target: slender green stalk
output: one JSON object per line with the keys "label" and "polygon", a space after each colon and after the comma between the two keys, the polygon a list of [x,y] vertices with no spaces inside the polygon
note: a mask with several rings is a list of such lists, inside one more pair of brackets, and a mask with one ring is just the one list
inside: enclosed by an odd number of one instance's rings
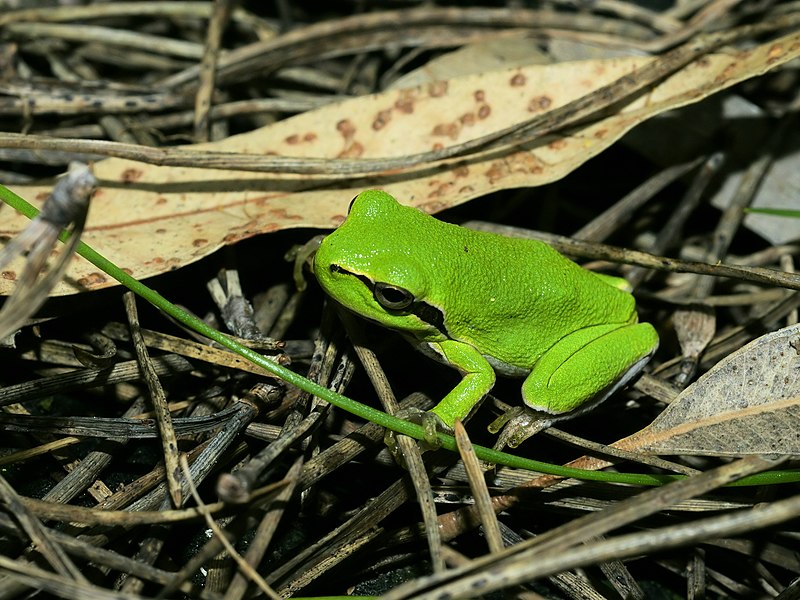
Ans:
{"label": "slender green stalk", "polygon": [[[353,414],[394,431],[420,440],[424,439],[425,432],[422,427],[362,404],[317,384],[240,344],[210,327],[206,323],[171,303],[158,293],[134,278],[86,244],[80,241],[75,252],[141,297],[186,326],[236,353],[286,382]],[[550,464],[508,454],[477,445],[473,447],[479,459],[501,465],[564,477],[645,486],[661,485],[683,477],[679,475],[658,475],[591,471]],[[796,482],[800,480],[800,470],[766,472],[745,478],[733,484],[738,486]],[[0,184],[0,199],[32,220],[38,213],[38,209]],[[455,439],[451,436],[439,432],[438,437],[442,447],[456,452]],[[62,233],[62,242],[67,235]]]}

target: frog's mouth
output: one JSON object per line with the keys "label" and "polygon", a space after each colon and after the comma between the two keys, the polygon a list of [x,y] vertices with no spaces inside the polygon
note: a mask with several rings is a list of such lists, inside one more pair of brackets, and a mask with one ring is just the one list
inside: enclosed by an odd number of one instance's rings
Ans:
{"label": "frog's mouth", "polygon": [[[386,295],[386,286],[402,289],[388,284],[375,282],[365,275],[353,272],[333,263],[330,267],[331,272],[353,277],[362,282],[372,295],[378,305],[387,313],[394,316],[415,316],[423,322],[445,336],[449,336],[444,321],[444,314],[439,308],[412,295],[409,303],[400,308],[393,308],[385,304],[385,297],[383,303],[378,297],[379,288],[383,287],[381,293]],[[406,293],[411,294],[406,289]]]}

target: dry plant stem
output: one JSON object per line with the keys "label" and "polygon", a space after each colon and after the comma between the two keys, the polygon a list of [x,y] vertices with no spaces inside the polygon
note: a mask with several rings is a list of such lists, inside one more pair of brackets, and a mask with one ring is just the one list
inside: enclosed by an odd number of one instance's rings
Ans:
{"label": "dry plant stem", "polygon": [[[298,475],[303,462],[302,457],[297,459],[287,473],[287,480],[289,484],[280,493],[276,499],[275,510],[268,512],[259,527],[255,538],[248,548],[246,560],[242,559],[204,508],[204,504],[191,479],[185,457],[181,461],[185,476],[189,482],[191,493],[200,508],[204,512],[204,516],[209,526],[224,546],[230,557],[234,559],[240,569],[225,596],[226,600],[233,600],[241,597],[247,586],[247,580],[255,582],[259,589],[269,597],[275,599],[280,598],[266,583],[256,570],[258,565],[280,519],[293,494]],[[169,586],[173,589],[165,589],[160,592],[158,598],[167,598],[177,586]],[[176,581],[181,582],[183,578],[178,577]]]}
{"label": "dry plant stem", "polygon": [[180,469],[178,443],[172,423],[172,418],[167,402],[165,393],[153,366],[141,335],[135,296],[132,292],[126,292],[124,296],[125,309],[129,320],[131,331],[131,337],[142,374],[148,388],[151,402],[155,411],[166,468],[166,480],[173,506],[178,507],[182,506],[183,498],[180,481]]}
{"label": "dry plant stem", "polygon": [[[720,153],[715,153],[707,159],[692,181],[691,185],[676,208],[671,214],[667,222],[658,234],[648,250],[654,254],[664,254],[679,238],[687,219],[695,211],[701,200],[704,192],[712,177],[718,172],[724,161],[724,155]],[[637,266],[627,274],[626,278],[634,289],[652,272]]]}
{"label": "dry plant stem", "polygon": [[53,597],[70,598],[90,598],[94,600],[142,600],[140,595],[117,591],[112,592],[49,572],[34,566],[0,555],[0,569],[6,576],[32,590],[49,594]]}
{"label": "dry plant stem", "polygon": [[635,212],[650,200],[656,194],[698,166],[703,159],[696,159],[692,161],[666,168],[638,186],[615,204],[574,233],[572,237],[576,239],[588,242],[599,242],[604,240],[631,220]]}
{"label": "dry plant stem", "polygon": [[54,22],[65,21],[99,19],[124,16],[130,17],[155,16],[178,18],[208,18],[212,10],[208,2],[154,1],[143,1],[139,2],[122,2],[110,4],[97,4],[82,6],[49,6],[45,8],[40,8],[17,10],[8,10],[0,15],[0,26],[18,22]]}
{"label": "dry plant stem", "polygon": [[[210,539],[174,574],[167,588],[161,591],[159,597],[168,596],[174,589],[175,584],[189,579],[196,573],[207,567],[217,559],[227,562],[227,557],[219,555],[224,548],[224,540],[235,541],[254,529],[258,522],[254,515],[261,514],[241,506],[232,507],[225,504],[229,510],[233,507],[236,517],[217,518],[219,522],[225,526],[220,535],[216,535]],[[256,492],[259,499],[263,498],[264,492],[269,489],[269,495],[274,496],[274,490],[280,491],[279,496],[274,502],[281,506],[287,503],[280,499],[285,497],[282,488],[294,486],[295,480],[284,479],[276,485],[272,484]],[[224,578],[224,585],[219,588],[220,593],[226,590],[231,577],[221,572],[225,570],[220,566],[216,569],[219,576]],[[205,588],[211,590],[215,582],[207,578]],[[214,579],[210,568],[208,577]],[[220,595],[215,595],[214,599],[219,600]]]}
{"label": "dry plant stem", "polygon": [[[91,438],[122,438],[153,439],[160,435],[152,419],[154,413],[140,414],[135,418],[111,417],[57,417],[8,414],[0,413],[0,430],[6,431],[68,435],[73,435]],[[208,416],[177,417],[173,419],[173,428],[178,435],[195,435],[212,431],[240,417],[240,414],[256,410],[255,405],[248,397]],[[178,403],[167,406],[170,410],[187,408],[185,403]]]}
{"label": "dry plant stem", "polygon": [[63,40],[90,44],[95,43],[112,46],[120,46],[127,49],[136,49],[163,55],[196,60],[202,58],[202,47],[196,43],[143,33],[86,24],[75,25],[69,24],[20,22],[9,24],[5,26],[6,33],[11,35],[32,38],[43,38]]}
{"label": "dry plant stem", "polygon": [[538,239],[546,242],[562,253],[574,257],[603,260],[618,263],[635,265],[668,272],[693,273],[738,279],[796,290],[800,290],[800,275],[796,273],[788,273],[772,269],[756,267],[745,267],[734,265],[714,264],[670,258],[639,251],[619,248],[603,244],[589,243],[561,236],[525,230],[510,226],[500,226],[472,220],[464,225],[477,230],[490,231],[511,237],[517,237],[527,239]]}
{"label": "dry plant stem", "polygon": [[228,23],[232,9],[232,0],[215,0],[212,14],[208,26],[206,37],[206,42],[200,67],[199,85],[195,98],[194,139],[196,143],[208,141],[210,121],[209,115],[215,84],[216,68],[219,56],[222,35]]}
{"label": "dry plant stem", "polygon": [[[707,28],[727,13],[732,7],[741,2],[741,0],[714,0],[709,3],[703,2],[704,7],[678,29],[667,33],[654,41],[642,43],[641,49],[651,52],[657,52],[683,42]],[[670,16],[668,11],[662,14]]]}
{"label": "dry plant stem", "polygon": [[[145,346],[202,361],[217,366],[255,374],[264,377],[274,379],[273,375],[228,350],[213,347],[183,338],[146,329],[141,329],[141,336]],[[101,330],[112,339],[126,341],[130,340],[130,333],[126,332],[122,324],[110,323]]]}
{"label": "dry plant stem", "polygon": [[277,439],[248,461],[247,465],[234,473],[221,476],[217,486],[217,491],[221,498],[228,502],[240,503],[249,501],[250,491],[254,488],[259,477],[277,458],[303,438],[307,436],[313,427],[317,426],[324,413],[315,411],[304,418],[297,411],[292,411],[286,421],[281,433]]}
{"label": "dry plant stem", "polygon": [[[196,507],[154,511],[140,511],[100,509],[57,503],[30,498],[22,498],[22,503],[27,511],[39,518],[64,522],[129,528],[156,524],[181,523],[202,520],[204,512]],[[253,502],[262,501],[265,496],[274,494],[291,483],[287,478],[254,491]],[[205,506],[205,510],[215,515],[234,512],[239,509],[219,501]]]}
{"label": "dry plant stem", "polygon": [[455,422],[454,434],[460,455],[464,464],[471,491],[474,498],[477,511],[491,553],[500,552],[504,547],[496,515],[492,509],[491,500],[482,469],[479,461],[475,454],[467,433],[460,420]]}
{"label": "dry plant stem", "polygon": [[[64,393],[98,385],[111,385],[124,382],[137,380],[141,377],[137,361],[125,361],[116,365],[110,369],[93,368],[83,369],[73,372],[0,388],[0,406],[6,406],[13,403],[45,397],[57,393]],[[192,365],[182,358],[177,356],[158,357],[153,360],[155,372],[158,376],[166,376],[189,372],[193,369]]]}
{"label": "dry plant stem", "polygon": [[687,600],[700,600],[706,598],[706,578],[705,551],[701,548],[693,548],[689,557],[687,568]]}
{"label": "dry plant stem", "polygon": [[[258,566],[261,562],[282,518],[290,504],[304,460],[300,457],[295,460],[292,466],[287,472],[286,477],[292,484],[285,488],[272,504],[272,509],[266,513],[256,529],[254,537],[250,543],[244,558],[251,571],[255,573]],[[236,573],[224,597],[225,600],[238,600],[244,596],[247,590],[247,580],[243,571],[240,566],[240,571]]]}
{"label": "dry plant stem", "polygon": [[[787,272],[796,272],[793,257],[789,254],[785,254],[780,257],[780,265],[783,270]],[[799,318],[798,311],[796,308],[790,312],[786,319],[785,326],[790,326],[796,324]]]}
{"label": "dry plant stem", "polygon": [[[598,11],[609,12],[621,18],[625,21],[632,21],[644,24],[655,31],[668,32],[672,32],[680,30],[684,25],[681,21],[650,10],[644,7],[631,4],[621,0],[596,0],[591,7]],[[559,3],[564,5],[568,9],[574,8],[574,2],[568,0]]]}
{"label": "dry plant stem", "polygon": [[[129,130],[121,117],[110,114],[99,116],[98,121],[101,128],[101,133],[95,137],[108,137],[115,141],[125,143],[136,143],[137,139]],[[73,57],[72,66],[74,71],[80,75],[84,80],[95,81],[100,79],[95,69],[85,61]],[[70,81],[77,81],[74,77]]]}
{"label": "dry plant stem", "polygon": [[[88,562],[121,572],[129,573],[161,585],[166,585],[175,580],[173,573],[142,564],[115,552],[93,546],[64,532],[49,528],[48,535],[71,555]],[[17,535],[17,527],[7,515],[0,515],[0,530],[12,535]],[[205,593],[191,584],[183,583],[180,587],[182,592],[201,598],[207,597]],[[0,587],[6,594],[10,592],[8,582],[0,581]]]}
{"label": "dry plant stem", "polygon": [[[649,535],[638,533],[575,547],[582,542],[666,509],[679,501],[703,494],[747,475],[772,468],[781,462],[752,456],[657,489],[649,490],[621,502],[601,513],[587,515],[532,539],[506,549],[499,555],[492,555],[474,560],[470,567],[451,570],[445,574],[424,577],[394,589],[385,596],[390,600],[399,600],[403,598],[434,598],[428,594],[447,593],[454,597],[481,594],[580,566],[646,553],[658,548],[665,549],[696,542],[720,535],[731,535],[752,529],[747,522],[752,519],[758,528],[800,515],[800,495],[759,510],[772,510],[768,518],[760,519],[756,516],[760,511],[740,511],[734,514],[661,530],[665,535],[656,530]],[[698,523],[709,525],[707,530]]]}
{"label": "dry plant stem", "polygon": [[[122,439],[107,440],[100,449],[91,451],[85,456],[80,461],[64,478],[59,481],[43,496],[43,500],[56,503],[67,503],[86,490],[94,497],[96,501],[100,502],[111,495],[110,491],[102,497],[94,491],[101,482],[96,482],[97,477],[113,460],[112,450],[118,450],[126,444],[127,440]],[[130,405],[123,415],[123,418],[130,418],[141,412],[143,402],[137,401]],[[103,483],[102,487],[106,487]]]}
{"label": "dry plant stem", "polygon": [[550,427],[543,434],[577,446],[585,450],[620,460],[624,460],[639,464],[643,464],[669,472],[680,473],[687,475],[696,475],[699,471],[695,469],[655,456],[629,451],[612,446],[596,443],[573,435],[556,428]]}
{"label": "dry plant stem", "polygon": [[[252,76],[252,73],[274,70],[292,61],[300,62],[320,59],[328,49],[335,55],[383,47],[388,44],[415,45],[414,39],[424,38],[434,42],[437,37],[447,37],[448,28],[458,28],[462,39],[453,38],[451,45],[462,45],[466,36],[474,31],[486,31],[488,27],[500,29],[513,28],[533,29],[552,34],[553,30],[592,32],[594,39],[604,39],[610,44],[619,45],[619,38],[631,33],[638,34],[641,40],[649,33],[643,28],[616,20],[543,10],[426,7],[419,9],[377,12],[356,15],[334,21],[326,21],[290,31],[278,37],[233,50],[220,59],[218,80],[224,82]],[[192,86],[197,80],[199,67],[193,66],[162,81],[162,87],[169,88]],[[437,35],[425,35],[430,30]]]}
{"label": "dry plant stem", "polygon": [[[311,582],[326,571],[355,553],[383,534],[383,528],[379,525],[383,519],[398,508],[410,498],[406,478],[400,478],[368,503],[350,519],[274,570],[266,579],[271,584],[282,581],[281,585],[276,587],[278,592],[282,594],[293,593]],[[292,574],[293,579],[287,579]]]}
{"label": "dry plant stem", "polygon": [[[280,455],[306,437],[317,427],[328,412],[329,405],[325,402],[304,393],[298,392],[292,402],[292,408],[277,439],[251,458],[247,464],[234,473],[226,474],[220,477],[217,486],[217,491],[220,497],[230,502],[247,502],[249,492],[255,485],[259,477]],[[320,335],[315,341],[315,349],[307,375],[313,381],[329,381],[335,356],[327,351],[330,345],[323,342],[324,336]],[[328,331],[327,316],[321,330]],[[312,404],[311,409],[306,408],[310,400]],[[309,413],[303,419],[305,412]]]}
{"label": "dry plant stem", "polygon": [[[84,584],[88,584],[88,582],[77,567],[67,555],[58,543],[54,542],[50,537],[46,528],[44,528],[37,518],[28,511],[22,500],[10,484],[0,475],[0,498],[5,507],[19,524],[20,528],[25,534],[37,552],[41,554],[53,569],[63,576]],[[28,563],[27,559],[20,562]]]}
{"label": "dry plant stem", "polygon": [[[306,462],[303,469],[299,486],[302,491],[309,488],[320,479],[342,466],[350,462],[366,450],[382,443],[384,438],[385,428],[368,422]],[[421,410],[427,410],[433,406],[433,401],[425,395],[415,393],[404,399],[400,404],[400,409],[413,408]]]}
{"label": "dry plant stem", "polygon": [[[438,525],[435,504],[428,476],[417,441],[407,436],[397,435],[396,442],[415,489],[425,525],[429,549],[434,572],[441,572],[446,568],[442,551],[442,543]],[[353,343],[355,351],[376,391],[385,410],[391,414],[397,414],[399,406],[388,381],[374,353],[363,345],[360,323],[356,322],[352,315],[343,311],[338,311]]]}
{"label": "dry plant stem", "polygon": [[[762,333],[768,332],[780,326],[780,321],[800,305],[800,293],[794,292],[771,307],[742,325],[734,327],[720,335],[712,342],[704,353],[701,362],[701,368],[705,369],[711,367],[734,350],[739,348]],[[678,371],[680,358],[671,361],[667,361],[658,367],[657,374],[662,378],[673,377]],[[667,403],[670,400],[659,398]]]}
{"label": "dry plant stem", "polygon": [[[222,456],[230,449],[246,427],[258,414],[258,408],[246,398],[234,403],[232,414],[224,422],[223,426],[193,462],[190,469],[194,481],[201,482],[222,462]],[[151,510],[163,503],[166,490],[165,485],[159,484],[150,492],[129,505],[129,510]]]}
{"label": "dry plant stem", "polygon": [[[46,149],[102,154],[163,166],[179,166],[272,173],[288,173],[344,177],[410,169],[426,168],[439,161],[472,156],[478,151],[507,149],[535,140],[568,126],[584,122],[608,108],[638,93],[712,50],[740,39],[796,25],[800,20],[800,15],[791,15],[768,23],[746,26],[719,33],[702,36],[669,52],[638,70],[635,76],[622,77],[590,94],[529,120],[475,139],[439,150],[394,158],[365,160],[350,160],[308,159],[274,156],[259,156],[250,154],[200,151],[178,148],[151,148],[91,140],[68,140],[6,133],[0,136],[0,144],[8,148]],[[398,23],[392,23],[392,28],[398,28]]]}

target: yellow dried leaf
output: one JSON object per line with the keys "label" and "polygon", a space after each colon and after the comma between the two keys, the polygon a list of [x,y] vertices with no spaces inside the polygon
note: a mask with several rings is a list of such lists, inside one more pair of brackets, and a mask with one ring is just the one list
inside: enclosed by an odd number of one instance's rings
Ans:
{"label": "yellow dried leaf", "polygon": [[[800,32],[744,51],[714,53],[701,58],[629,103],[618,113],[566,135],[548,136],[521,148],[496,152],[455,166],[345,180],[311,180],[303,176],[156,166],[114,158],[97,162],[93,168],[100,184],[91,208],[83,239],[139,279],[193,262],[230,243],[262,233],[295,227],[333,228],[343,220],[348,203],[361,189],[381,187],[405,202],[432,213],[499,189],[542,185],[557,180],[602,151],[637,124],[665,110],[692,103],[743,80],[763,73],[800,55]],[[367,158],[403,156],[450,146],[503,129],[565,104],[642,67],[654,58],[632,57],[524,67],[478,74],[354,99],[315,110],[217,143],[195,146],[222,152],[240,152],[298,157]],[[70,279],[55,290],[58,295],[116,284],[82,259],[75,259],[68,274]],[[1,236],[12,236],[23,229],[28,221],[5,207],[0,208]],[[16,185],[13,191],[32,201],[46,197],[47,188]],[[0,293],[7,294],[13,289],[14,271],[0,273]]]}

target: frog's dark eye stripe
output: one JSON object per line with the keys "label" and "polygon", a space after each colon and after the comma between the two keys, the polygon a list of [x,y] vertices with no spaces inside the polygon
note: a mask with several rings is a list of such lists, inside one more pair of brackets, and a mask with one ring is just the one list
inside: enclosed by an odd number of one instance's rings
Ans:
{"label": "frog's dark eye stripe", "polygon": [[422,301],[417,301],[410,307],[410,312],[445,335],[449,335],[444,324],[444,315],[438,308]]}
{"label": "frog's dark eye stripe", "polygon": [[412,293],[398,286],[380,282],[374,282],[367,277],[353,273],[336,264],[330,264],[330,272],[344,273],[356,277],[370,290],[378,303],[386,310],[392,312],[401,312],[414,315],[424,322],[432,326],[445,335],[448,335],[444,322],[444,316],[440,309],[423,301],[416,300]]}
{"label": "frog's dark eye stripe", "polygon": [[358,195],[357,194],[350,202],[348,208],[348,216],[351,211],[354,203],[355,201],[358,197]]}

